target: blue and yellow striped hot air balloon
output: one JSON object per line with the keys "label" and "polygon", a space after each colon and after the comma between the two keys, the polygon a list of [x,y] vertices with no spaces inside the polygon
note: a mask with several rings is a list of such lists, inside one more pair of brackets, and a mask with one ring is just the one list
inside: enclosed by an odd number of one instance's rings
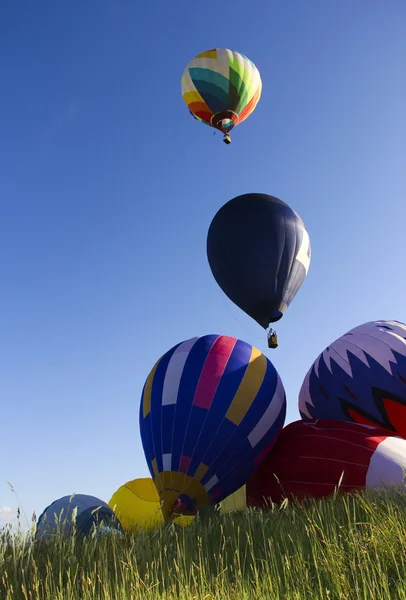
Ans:
{"label": "blue and yellow striped hot air balloon", "polygon": [[198,120],[223,132],[225,142],[230,144],[231,140],[229,133],[233,127],[245,120],[254,110],[260,98],[262,89],[262,82],[258,69],[250,59],[240,53],[224,48],[215,48],[204,52],[198,55],[187,65],[181,80],[182,96],[191,114]]}
{"label": "blue and yellow striped hot air balloon", "polygon": [[273,364],[257,349],[245,342],[232,337],[217,335],[206,335],[187,340],[177,345],[163,355],[154,366],[144,385],[140,409],[140,428],[143,446],[148,465],[159,494],[165,520],[171,520],[175,514],[195,514],[197,510],[217,503],[244,485],[270,451],[284,424],[286,412],[286,400],[283,384]]}

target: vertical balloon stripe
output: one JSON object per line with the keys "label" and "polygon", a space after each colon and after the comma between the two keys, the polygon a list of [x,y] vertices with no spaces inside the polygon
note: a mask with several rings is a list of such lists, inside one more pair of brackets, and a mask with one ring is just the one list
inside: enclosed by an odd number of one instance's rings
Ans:
{"label": "vertical balloon stripe", "polygon": [[284,423],[286,411],[286,403],[284,403],[282,409],[271,427],[261,439],[255,447],[250,444],[249,440],[244,437],[235,448],[228,460],[218,465],[216,472],[220,480],[225,484],[230,480],[235,480],[240,481],[241,473],[253,473],[255,469],[255,461],[256,457],[272,448],[272,442],[275,442],[282,429]]}
{"label": "vertical balloon stripe", "polygon": [[183,473],[187,473],[190,462],[190,457],[182,454],[179,467],[179,471]]}
{"label": "vertical balloon stripe", "polygon": [[[213,474],[217,472],[219,467],[224,463],[231,449],[231,453],[240,439],[240,435],[239,428],[232,423],[228,419],[224,418],[219,427],[213,427],[213,434],[210,436],[202,455],[199,459],[210,466],[202,482],[203,484],[209,480]],[[206,441],[208,438],[208,434],[206,433]],[[211,412],[209,411],[209,417]]]}
{"label": "vertical balloon stripe", "polygon": [[162,399],[162,404],[163,406],[177,403],[176,402],[181,378],[186,361],[192,348],[198,339],[198,336],[186,341],[178,346],[171,358],[167,367],[163,386]]}
{"label": "vertical balloon stripe", "polygon": [[[194,405],[189,415],[182,449],[182,453],[192,457],[187,474],[192,475],[200,464],[207,453],[209,439],[209,446],[213,443],[214,447],[218,446],[215,440],[219,427],[224,418],[229,403],[224,404],[224,397],[232,399],[240,383],[246,369],[252,349],[249,345],[231,338],[235,344],[223,371],[212,401],[209,410]],[[225,341],[231,339],[224,336],[217,336],[211,351],[213,358],[221,364],[222,357],[221,352],[216,355],[215,350],[219,351],[220,338],[224,346]],[[201,375],[207,365],[207,357],[210,353],[210,348],[207,348],[206,360],[201,366]],[[232,430],[236,427],[230,423]],[[196,390],[198,387],[198,382],[196,382]],[[222,434],[228,434],[224,430]],[[228,348],[225,353],[228,354]]]}
{"label": "vertical balloon stripe", "polygon": [[236,106],[241,98],[241,89],[245,87],[244,83],[239,73],[238,73],[231,68],[230,69],[229,95],[229,105]]}
{"label": "vertical balloon stripe", "polygon": [[[247,440],[246,441],[235,456],[236,461],[233,461],[233,464],[226,470],[223,469],[217,473],[222,489],[226,492],[230,493],[230,488],[234,490],[237,489],[246,483],[255,471],[255,468],[253,462],[253,450]],[[243,451],[245,448],[245,454]]]}
{"label": "vertical balloon stripe", "polygon": [[172,443],[174,422],[176,409],[176,404],[173,404],[163,407],[162,412],[161,424],[162,434],[162,453],[164,454],[172,452]]}
{"label": "vertical balloon stripe", "polygon": [[239,115],[239,121],[240,123],[246,119],[254,110],[260,98],[262,89],[262,85],[260,82],[260,84],[254,95],[248,103],[244,108]]}
{"label": "vertical balloon stripe", "polygon": [[208,466],[205,464],[201,463],[196,471],[195,475],[194,476],[197,481],[201,481],[202,479],[205,475],[208,469]]}
{"label": "vertical balloon stripe", "polygon": [[[278,375],[274,367],[265,357],[268,366],[262,383],[253,402],[247,411],[241,423],[237,426],[225,417],[218,429],[212,428],[215,433],[206,432],[205,437],[211,439],[209,446],[205,449],[202,459],[210,468],[203,483],[215,473],[220,477],[220,471],[227,473],[234,461],[236,455],[238,463],[252,448],[247,439],[260,418],[274,400],[274,396],[278,385]],[[238,340],[236,347],[230,360],[230,364],[236,369],[231,375],[223,378],[216,395],[226,394],[234,396],[244,374],[243,370],[237,367],[237,357],[248,366],[253,347]],[[283,405],[280,414],[282,425],[285,417],[285,405]],[[279,429],[276,424],[270,431],[270,435],[276,434]],[[235,377],[238,382],[237,386],[231,380]],[[262,441],[259,446],[262,448]]]}
{"label": "vertical balloon stripe", "polygon": [[285,394],[282,383],[280,378],[278,376],[278,384],[273,398],[267,409],[249,436],[248,439],[252,447],[256,446],[272,426],[277,418],[280,414],[283,405],[285,401]]}
{"label": "vertical balloon stripe", "polygon": [[158,471],[156,459],[154,457],[151,462],[152,467],[153,471],[155,477],[153,478],[157,478],[159,473]]}
{"label": "vertical balloon stripe", "polygon": [[230,70],[229,72],[230,80],[235,82],[234,77],[238,77],[239,80],[243,80],[244,76],[244,62],[241,57],[235,56],[230,56],[229,61]]}
{"label": "vertical balloon stripe", "polygon": [[298,254],[296,255],[296,259],[303,265],[307,274],[309,268],[311,256],[310,258],[310,241],[308,233],[306,229],[303,229],[303,233],[301,243]]}
{"label": "vertical balloon stripe", "polygon": [[163,464],[163,469],[164,471],[168,471],[172,470],[171,465],[171,461],[172,457],[170,453],[165,453],[167,454],[163,454],[162,460]]}
{"label": "vertical balloon stripe", "polygon": [[151,407],[151,400],[152,384],[157,367],[162,357],[156,362],[148,377],[144,387],[143,400],[142,399],[143,405],[143,414],[144,418],[150,413]]}
{"label": "vertical balloon stripe", "polygon": [[249,408],[252,404],[263,382],[267,367],[267,362],[265,356],[257,349],[253,347],[247,370],[235,395],[226,414],[226,418],[233,422],[235,425],[239,425],[246,414]]}
{"label": "vertical balloon stripe", "polygon": [[262,461],[274,452],[273,446],[282,430],[285,418],[286,408],[286,403],[283,409],[278,416],[274,424],[260,441],[253,449],[247,439],[233,455],[231,460],[226,463],[221,470],[216,472],[222,484],[223,490],[227,490],[229,494],[231,486],[234,490],[236,485],[239,487],[245,483],[253,475],[256,469],[255,461],[258,455],[263,455],[268,451],[266,455],[261,457]]}
{"label": "vertical balloon stripe", "polygon": [[219,336],[209,353],[202,371],[193,401],[193,405],[203,408],[209,409],[228,361],[236,342],[234,338]]}
{"label": "vertical balloon stripe", "polygon": [[[200,462],[208,462],[203,458],[210,455],[212,450],[217,453],[219,448],[235,429],[235,425],[225,418],[229,405],[236,393],[247,369],[252,352],[252,347],[247,343],[237,340],[216,390],[210,409],[205,416],[202,425],[202,414],[199,419],[200,423],[192,418],[189,423],[187,438],[193,437],[192,461],[188,471],[192,473],[199,466]],[[202,409],[194,409],[198,414]],[[192,431],[198,427],[196,434]],[[227,397],[227,404],[223,401]]]}
{"label": "vertical balloon stripe", "polygon": [[152,435],[151,422],[151,416],[150,412],[140,425],[142,443],[146,459],[150,470],[152,469],[151,461],[154,456],[154,452]]}
{"label": "vertical balloon stripe", "polygon": [[[175,346],[161,358],[156,370],[152,384],[151,397],[151,424],[152,436],[154,447],[154,455],[156,459],[158,471],[159,472],[163,471],[162,456],[164,452],[162,446],[163,442],[162,427],[162,413],[168,408],[162,406],[162,396],[165,377],[169,362],[179,346]],[[165,449],[166,453],[168,450],[166,447]]]}
{"label": "vertical balloon stripe", "polygon": [[[189,466],[189,474],[193,472],[201,462],[203,455],[202,453],[197,454],[198,441],[204,430],[206,431],[206,427],[207,421],[210,415],[210,411],[199,407],[193,406],[191,410],[187,424],[187,428],[183,437],[182,454],[185,454],[191,457],[193,464]],[[206,448],[207,446],[207,434],[206,436]]]}
{"label": "vertical balloon stripe", "polygon": [[[303,239],[303,231],[301,236],[296,223],[293,228],[296,229],[296,237],[288,236],[290,235],[285,236],[284,245],[284,253],[282,261],[282,268],[290,273],[289,282],[286,284],[284,294],[284,301],[287,305],[297,292],[298,286],[298,281],[300,281],[306,276],[306,271],[301,263],[295,259],[300,249],[301,239]],[[286,231],[289,227],[289,219],[285,216],[283,220],[282,228]]]}
{"label": "vertical balloon stripe", "polygon": [[206,335],[198,340],[191,350],[185,366],[183,375],[180,382],[174,420],[171,451],[172,455],[172,465],[174,470],[177,470],[183,450],[185,438],[192,407],[192,403],[207,356],[211,348],[217,339],[218,335]]}
{"label": "vertical balloon stripe", "polygon": [[207,492],[208,492],[218,483],[218,479],[216,475],[214,475],[204,486]]}

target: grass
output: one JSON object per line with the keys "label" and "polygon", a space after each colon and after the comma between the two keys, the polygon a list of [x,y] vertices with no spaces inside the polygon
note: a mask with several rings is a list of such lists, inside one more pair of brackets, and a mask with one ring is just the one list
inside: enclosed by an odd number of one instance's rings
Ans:
{"label": "grass", "polygon": [[91,537],[83,542],[58,537],[48,546],[32,542],[32,534],[13,533],[9,528],[3,529],[0,538],[0,598],[6,600],[192,600],[259,600],[298,599],[321,600],[344,599],[356,600],[406,599],[406,494],[395,490],[390,493],[382,491],[373,495],[337,495],[323,500],[304,503],[286,503],[280,507],[272,506],[268,511],[248,510],[194,522],[190,528],[178,529],[173,525],[158,531],[136,535]]}

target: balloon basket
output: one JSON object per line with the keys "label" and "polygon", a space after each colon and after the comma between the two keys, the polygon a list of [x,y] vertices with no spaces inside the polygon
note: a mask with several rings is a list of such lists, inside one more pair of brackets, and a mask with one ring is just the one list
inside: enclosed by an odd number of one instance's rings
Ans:
{"label": "balloon basket", "polygon": [[231,143],[231,136],[229,134],[225,134],[223,139],[224,143],[228,144],[227,145]]}
{"label": "balloon basket", "polygon": [[276,332],[270,332],[268,336],[268,348],[273,349],[277,348],[278,346],[278,338],[276,334]]}

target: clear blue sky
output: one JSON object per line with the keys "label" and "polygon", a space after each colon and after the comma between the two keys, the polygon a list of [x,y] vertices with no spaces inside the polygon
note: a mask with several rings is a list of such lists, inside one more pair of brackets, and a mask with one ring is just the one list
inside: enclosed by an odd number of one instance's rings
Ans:
{"label": "clear blue sky", "polygon": [[[318,353],[330,342],[354,326],[371,319],[405,319],[406,82],[405,0],[377,1],[274,0],[224,1],[216,11],[206,3],[153,1],[21,2],[3,0],[0,9],[0,394],[2,425],[0,457],[0,506],[15,510],[18,502],[5,482],[13,482],[26,512],[41,511],[50,501],[72,492],[93,494],[107,501],[118,486],[130,479],[148,475],[139,436],[138,411],[143,382],[157,358],[176,343],[195,335],[221,333],[239,337],[266,351],[281,375],[288,397],[287,423],[298,418],[297,397],[305,373]],[[224,297],[212,277],[206,258],[206,232],[219,206],[238,194],[255,191],[272,194],[289,203],[305,221],[312,242],[312,261],[307,279],[277,328],[281,347],[268,352],[263,330]],[[247,55],[259,68],[263,82],[263,95],[252,117],[235,129],[230,147],[190,117],[180,94],[182,70],[195,54],[215,46],[232,48]]]}

